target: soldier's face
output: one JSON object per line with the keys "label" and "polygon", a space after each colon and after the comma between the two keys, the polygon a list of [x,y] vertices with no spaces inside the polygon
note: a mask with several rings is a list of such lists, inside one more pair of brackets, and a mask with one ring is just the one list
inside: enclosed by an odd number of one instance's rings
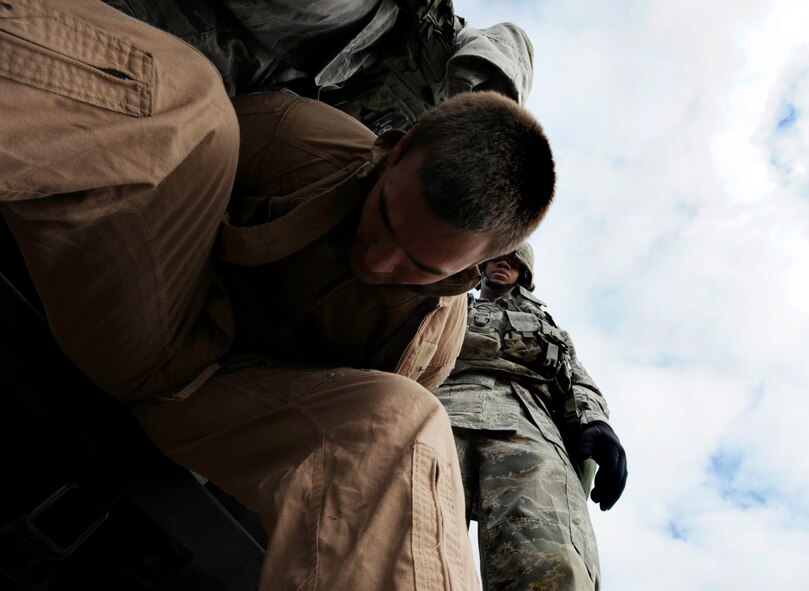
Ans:
{"label": "soldier's face", "polygon": [[519,279],[521,272],[521,268],[518,262],[509,256],[502,256],[487,262],[485,267],[484,272],[490,282],[496,285],[508,285],[515,284]]}
{"label": "soldier's face", "polygon": [[396,161],[383,172],[365,202],[351,252],[350,268],[362,282],[374,284],[401,284],[420,285],[433,283],[472,266],[485,259],[492,243],[491,237],[457,229],[438,218],[429,208],[420,180],[419,172],[425,155],[418,151],[406,155]]}

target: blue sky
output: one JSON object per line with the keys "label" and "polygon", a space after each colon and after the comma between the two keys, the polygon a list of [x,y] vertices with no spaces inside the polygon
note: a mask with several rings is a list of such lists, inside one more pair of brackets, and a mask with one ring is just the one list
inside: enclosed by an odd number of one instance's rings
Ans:
{"label": "blue sky", "polygon": [[591,511],[599,542],[605,589],[617,591],[790,589],[809,584],[809,564],[803,553],[809,545],[809,463],[803,450],[809,412],[809,29],[809,4],[790,1],[725,1],[665,0],[598,2],[455,0],[456,12],[479,29],[501,21],[513,21],[527,30],[535,49],[535,78],[527,106],[544,125],[554,148],[560,178],[555,205],[531,241],[537,254],[537,291],[556,320],[573,335],[581,359],[607,396],[613,425],[628,450],[630,475],[626,493],[611,512]]}

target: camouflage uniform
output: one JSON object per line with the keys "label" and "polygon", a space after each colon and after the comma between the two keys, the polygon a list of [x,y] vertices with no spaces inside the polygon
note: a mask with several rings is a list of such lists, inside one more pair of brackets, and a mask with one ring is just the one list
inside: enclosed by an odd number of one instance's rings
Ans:
{"label": "camouflage uniform", "polygon": [[468,326],[462,351],[449,379],[435,392],[447,410],[454,430],[465,488],[467,519],[478,520],[484,589],[599,589],[600,581],[597,546],[587,507],[587,493],[594,466],[579,466],[570,459],[564,442],[587,423],[608,418],[606,402],[576,356],[570,336],[554,324],[543,303],[521,286],[516,286],[510,298],[499,298],[493,302],[469,298]]}
{"label": "camouflage uniform", "polygon": [[498,86],[523,105],[532,83],[532,45],[522,29],[507,22],[479,31],[454,14],[451,1],[430,2],[415,0],[311,0],[304,3],[281,3],[270,0],[104,0],[108,4],[136,18],[178,36],[205,54],[221,72],[229,96],[281,86],[328,103],[357,118],[378,134],[392,128],[408,129],[427,110],[450,96],[470,89]]}

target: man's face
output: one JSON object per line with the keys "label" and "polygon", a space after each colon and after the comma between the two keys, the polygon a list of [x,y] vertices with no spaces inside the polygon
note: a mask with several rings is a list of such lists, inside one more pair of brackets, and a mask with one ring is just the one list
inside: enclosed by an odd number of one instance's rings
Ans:
{"label": "man's face", "polygon": [[487,262],[485,266],[484,272],[489,281],[493,284],[498,285],[510,285],[514,284],[519,280],[521,272],[521,266],[512,256],[504,255]]}
{"label": "man's face", "polygon": [[421,183],[419,173],[425,156],[423,152],[417,151],[408,154],[397,160],[382,173],[364,204],[351,252],[351,269],[362,282],[372,284],[401,284],[420,285],[434,283],[472,266],[485,259],[493,241],[491,236],[459,230],[438,218],[429,208]]}

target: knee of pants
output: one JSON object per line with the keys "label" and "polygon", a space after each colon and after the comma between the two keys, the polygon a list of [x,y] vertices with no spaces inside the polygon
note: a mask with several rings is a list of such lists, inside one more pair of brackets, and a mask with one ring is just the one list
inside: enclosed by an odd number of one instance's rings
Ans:
{"label": "knee of pants", "polygon": [[559,525],[532,519],[523,519],[508,522],[482,532],[481,543],[482,565],[488,588],[498,588],[531,589],[535,588],[562,589],[591,589],[599,587],[596,583],[599,577],[597,556],[582,553],[567,536],[558,537]]}
{"label": "knee of pants", "polygon": [[455,454],[454,440],[446,411],[435,396],[413,380],[396,374],[376,371],[363,371],[353,375],[327,397],[326,408],[321,410],[320,420],[324,427],[334,435],[350,430],[361,431],[363,437],[378,443],[385,443],[396,446],[411,447],[417,440],[443,452]]}

